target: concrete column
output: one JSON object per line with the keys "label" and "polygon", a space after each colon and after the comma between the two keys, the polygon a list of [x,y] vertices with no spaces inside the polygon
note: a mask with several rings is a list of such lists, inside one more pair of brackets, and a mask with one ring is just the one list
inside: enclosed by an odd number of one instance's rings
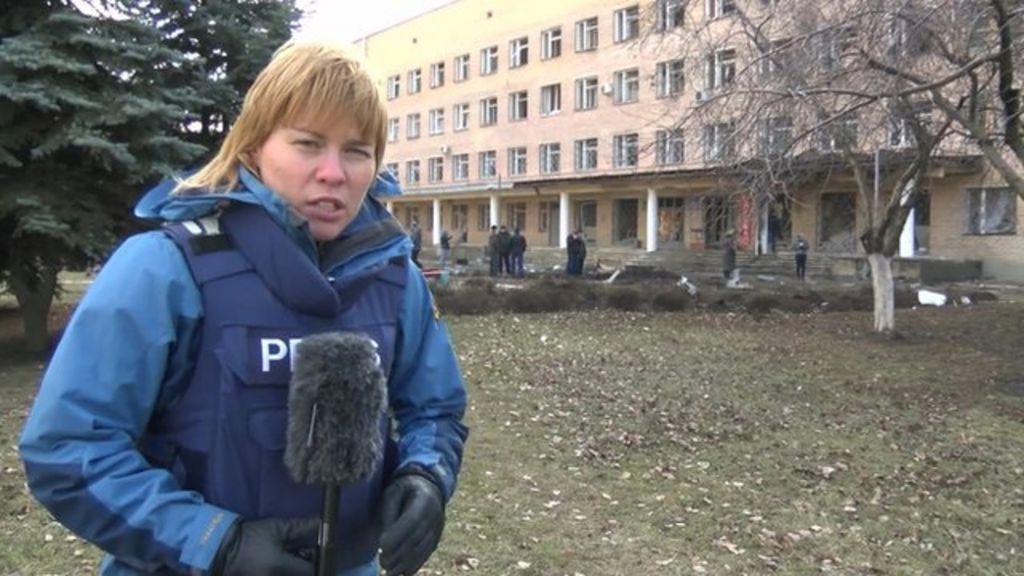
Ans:
{"label": "concrete column", "polygon": [[568,193],[562,192],[559,196],[559,247],[565,249],[567,246],[566,238],[570,233],[570,203]]}
{"label": "concrete column", "polygon": [[912,208],[908,213],[907,217],[900,235],[899,254],[900,257],[911,257],[915,255],[916,248],[915,243],[915,213],[916,209]]}
{"label": "concrete column", "polygon": [[490,206],[490,226],[499,226],[500,218],[500,203],[497,194],[491,194],[489,198]]}
{"label": "concrete column", "polygon": [[647,192],[646,236],[646,240],[645,244],[647,252],[655,252],[658,248],[657,244],[658,240],[658,200],[656,191],[648,187]]}
{"label": "concrete column", "polygon": [[433,221],[432,240],[433,245],[437,245],[440,243],[441,229],[441,202],[438,198],[433,200],[432,221]]}

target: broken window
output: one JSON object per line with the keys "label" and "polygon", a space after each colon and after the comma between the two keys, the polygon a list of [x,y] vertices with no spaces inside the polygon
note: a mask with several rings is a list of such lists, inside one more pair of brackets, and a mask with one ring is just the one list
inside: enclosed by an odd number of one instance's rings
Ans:
{"label": "broken window", "polygon": [[966,190],[966,234],[979,235],[1016,234],[1017,208],[1017,197],[1010,188],[976,188]]}
{"label": "broken window", "polygon": [[684,229],[685,197],[658,197],[658,244],[673,243],[680,243],[684,241]]}
{"label": "broken window", "polygon": [[856,218],[855,207],[855,196],[851,193],[826,193],[821,195],[820,213],[821,217],[819,245],[824,252],[852,253],[856,251],[854,227]]}

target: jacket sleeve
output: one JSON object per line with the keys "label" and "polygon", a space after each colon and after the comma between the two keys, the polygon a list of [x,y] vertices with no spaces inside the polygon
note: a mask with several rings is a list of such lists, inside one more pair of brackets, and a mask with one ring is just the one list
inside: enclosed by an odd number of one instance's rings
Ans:
{"label": "jacket sleeve", "polygon": [[162,232],[151,232],[128,239],[108,261],[76,309],[46,371],[20,440],[20,452],[31,492],[61,523],[122,561],[148,572],[166,566],[178,571],[207,570],[227,528],[233,523],[237,515],[205,503],[199,494],[181,489],[168,471],[150,466],[135,447],[152,414],[188,382],[202,314],[201,298],[179,249]]}
{"label": "jacket sleeve", "polygon": [[468,430],[462,421],[466,406],[466,391],[446,327],[436,316],[432,297],[418,268],[410,264],[408,268],[410,274],[399,316],[399,333],[396,361],[389,383],[390,404],[397,423],[399,439],[398,471],[411,467],[418,467],[428,472],[442,488],[447,501],[454,492]]}

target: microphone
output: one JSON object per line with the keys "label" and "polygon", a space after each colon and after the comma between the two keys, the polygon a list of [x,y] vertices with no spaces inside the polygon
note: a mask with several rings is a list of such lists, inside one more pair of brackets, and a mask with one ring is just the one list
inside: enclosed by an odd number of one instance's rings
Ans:
{"label": "microphone", "polygon": [[387,407],[386,379],[381,368],[376,342],[362,334],[334,332],[304,337],[296,347],[288,401],[288,429],[284,462],[294,480],[301,484],[323,484],[323,497],[316,563],[316,576],[334,576],[339,490],[339,486],[357,483],[372,474],[383,454],[384,440],[380,426]]}

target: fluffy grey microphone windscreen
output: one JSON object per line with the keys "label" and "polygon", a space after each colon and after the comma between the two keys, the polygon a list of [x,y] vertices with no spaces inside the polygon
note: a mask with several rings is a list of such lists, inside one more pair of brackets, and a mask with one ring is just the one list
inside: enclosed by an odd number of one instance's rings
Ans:
{"label": "fluffy grey microphone windscreen", "polygon": [[372,473],[383,453],[382,419],[387,405],[386,381],[380,366],[375,343],[362,334],[333,332],[306,337],[297,345],[289,396],[287,443],[284,459],[293,479],[302,484],[347,485],[363,480]]}

